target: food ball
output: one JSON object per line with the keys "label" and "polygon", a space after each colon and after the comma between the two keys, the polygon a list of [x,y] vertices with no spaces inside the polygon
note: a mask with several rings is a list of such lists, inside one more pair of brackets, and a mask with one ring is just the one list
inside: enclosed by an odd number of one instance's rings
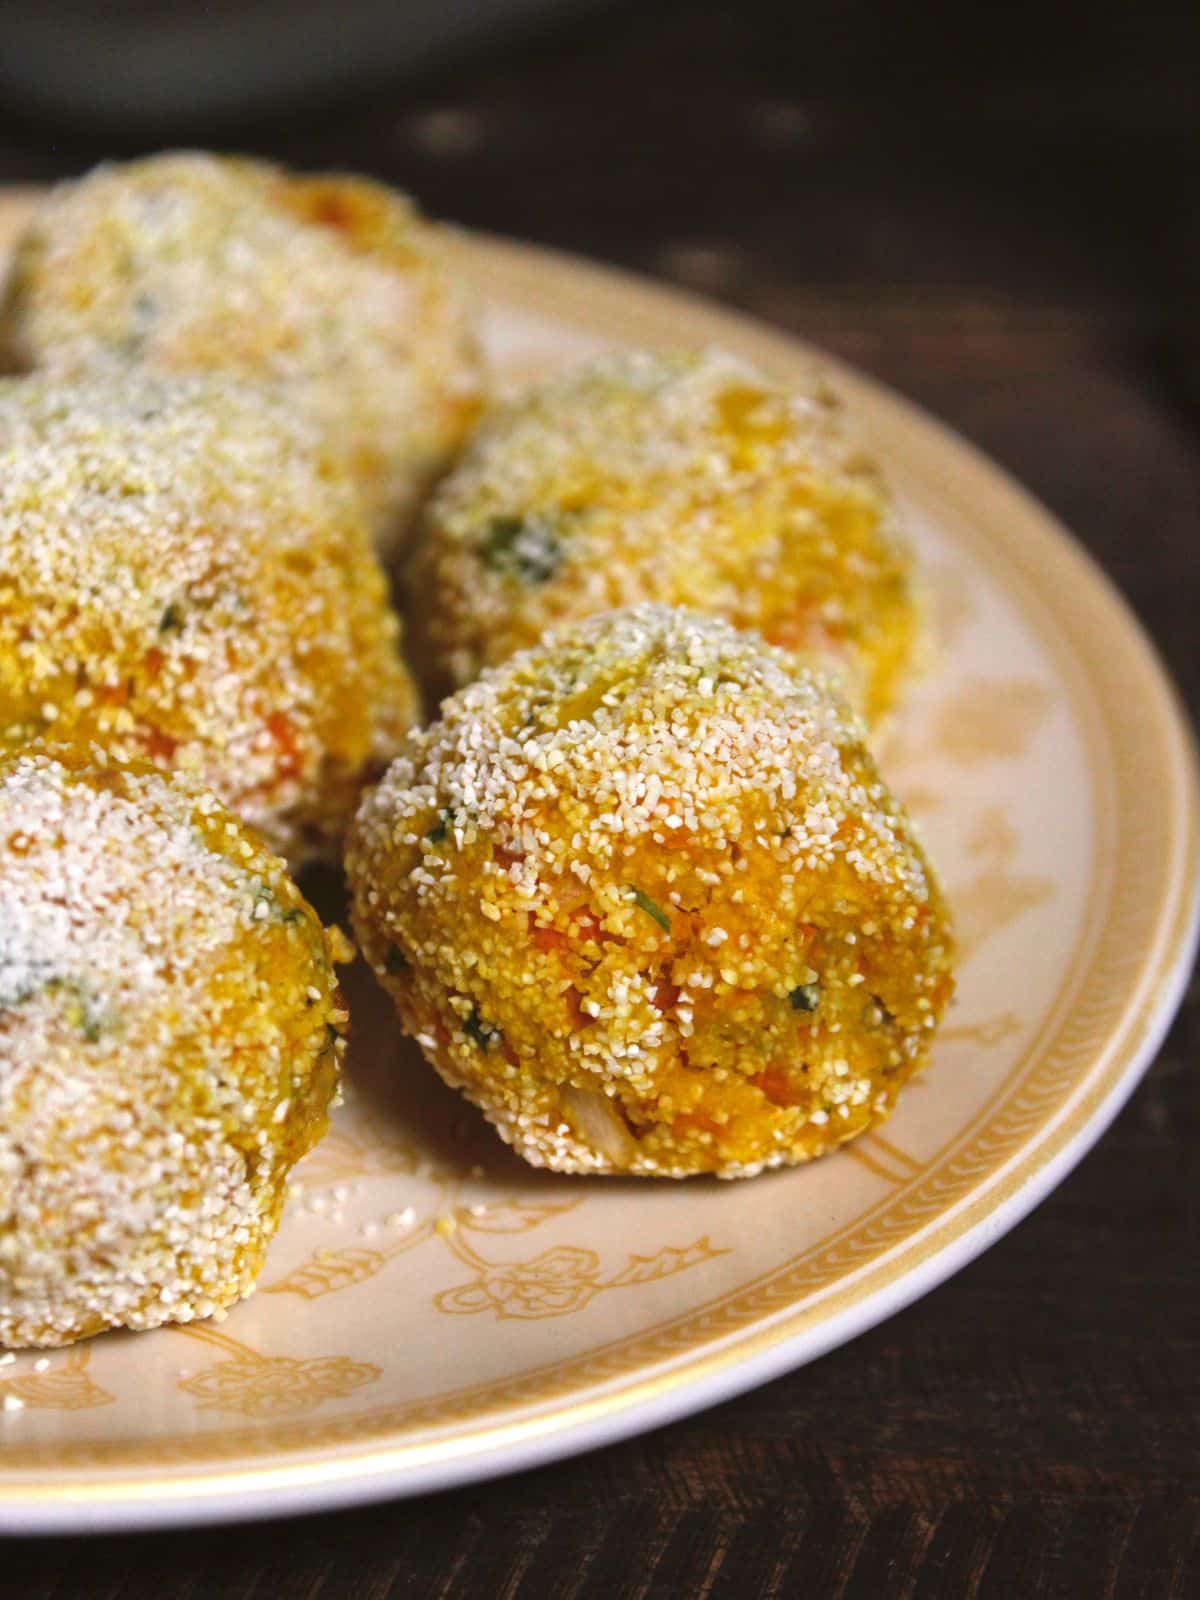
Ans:
{"label": "food ball", "polygon": [[413,620],[437,667],[437,686],[460,685],[539,638],[552,623],[647,600],[687,606],[759,631],[769,642],[837,667],[847,693],[872,718],[888,708],[913,661],[920,630],[912,557],[878,473],[844,430],[840,404],[819,379],[800,389],[780,386],[733,356],[711,349],[695,354],[609,356],[542,385],[491,413],[428,507],[407,576]]}
{"label": "food ball", "polygon": [[142,765],[114,766],[99,752],[70,747],[35,747],[0,759],[0,1346],[59,1346],[110,1328],[142,1329],[210,1316],[250,1293],[280,1218],[288,1171],[320,1139],[338,1085],[346,1019],[331,962],[344,956],[274,857],[205,790]]}
{"label": "food ball", "polygon": [[285,386],[290,402],[307,406],[333,442],[351,455],[383,545],[396,542],[417,499],[458,446],[479,409],[480,363],[468,300],[449,264],[442,235],[407,198],[373,182],[337,175],[299,176],[265,163],[200,154],[170,153],[123,165],[107,165],[51,191],[18,243],[0,321],[0,357],[14,370],[46,369],[59,377],[132,362],[158,372],[217,371]]}
{"label": "food ball", "polygon": [[415,691],[398,651],[398,628],[353,486],[305,419],[294,418],[266,395],[215,377],[163,377],[132,373],[74,383],[40,378],[0,381],[0,743],[44,735],[98,741],[120,756],[193,773],[294,862],[335,851],[365,780],[383,769],[416,711]]}
{"label": "food ball", "polygon": [[942,894],[904,813],[877,773],[860,724],[817,675],[717,618],[647,604],[561,629],[444,702],[439,721],[411,736],[381,784],[364,801],[347,845],[355,924],[364,951],[432,1065],[470,1098],[529,1163],[564,1172],[742,1176],[820,1155],[888,1114],[904,1081],[922,1064],[951,991],[951,941]]}

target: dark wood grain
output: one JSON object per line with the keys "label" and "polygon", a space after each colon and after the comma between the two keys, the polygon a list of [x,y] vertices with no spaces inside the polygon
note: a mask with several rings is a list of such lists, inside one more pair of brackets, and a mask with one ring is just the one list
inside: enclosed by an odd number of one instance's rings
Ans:
{"label": "dark wood grain", "polygon": [[[976,7],[742,3],[738,6],[616,6],[357,104],[299,111],[283,123],[187,130],[188,137],[371,171],[410,187],[439,213],[627,265],[704,291],[837,351],[927,405],[1012,470],[1077,532],[1143,616],[1194,710],[1200,701],[1196,624],[1200,527],[1200,229],[1186,208],[1200,190],[1195,8],[1043,6],[1026,21],[1014,9]],[[1008,1239],[925,1300],[843,1350],[753,1395],[654,1434],[557,1467],[433,1499],[261,1527],[107,1540],[12,1541],[0,1549],[0,1591],[52,1597],[294,1596],[374,1600],[390,1595],[531,1597],[776,1596],[1008,1600],[1036,1596],[1182,1597],[1200,1593],[1200,1297],[1197,1283],[1200,1002],[1194,988],[1156,1064],[1117,1124],[1063,1187]],[[121,137],[0,121],[0,180],[39,180],[133,148]]]}

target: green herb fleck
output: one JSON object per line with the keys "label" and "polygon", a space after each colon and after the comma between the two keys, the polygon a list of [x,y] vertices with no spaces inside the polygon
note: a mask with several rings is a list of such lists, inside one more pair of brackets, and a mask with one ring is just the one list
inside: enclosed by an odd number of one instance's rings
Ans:
{"label": "green herb fleck", "polygon": [[671,932],[671,924],[668,916],[661,907],[640,889],[630,885],[634,904],[657,923],[666,932]]}
{"label": "green herb fleck", "polygon": [[895,1026],[896,1018],[878,995],[872,994],[865,1018],[869,1025],[878,1025]]}
{"label": "green herb fleck", "polygon": [[811,983],[798,986],[790,992],[789,999],[792,1009],[796,1011],[812,1012],[816,1010],[820,999],[820,993],[819,984]]}
{"label": "green herb fleck", "polygon": [[292,907],[284,910],[281,918],[282,922],[289,925],[298,923],[304,920],[304,913],[302,909],[298,907]]}
{"label": "green herb fleck", "polygon": [[548,581],[558,570],[564,558],[564,548],[561,538],[549,520],[542,517],[523,518],[509,515],[493,517],[488,524],[486,536],[480,548],[481,558],[491,568],[517,577],[528,584],[539,584]]}
{"label": "green herb fleck", "polygon": [[44,962],[35,965],[40,968],[23,981],[10,987],[5,983],[6,969],[11,965],[0,958],[0,1012],[22,1005],[41,995],[62,995],[66,1002],[63,1011],[66,1021],[78,1030],[88,1043],[98,1043],[115,1019],[106,1012],[98,998],[83,980],[63,977],[52,972]]}
{"label": "green herb fleck", "polygon": [[0,954],[0,1011],[22,1005],[57,982],[50,964],[43,961],[35,961],[29,964],[17,962]]}
{"label": "green herb fleck", "polygon": [[184,623],[184,615],[180,606],[173,602],[164,609],[160,619],[159,628],[160,633],[178,632],[182,630]]}
{"label": "green herb fleck", "polygon": [[426,834],[426,838],[435,845],[443,842],[447,836],[449,829],[453,825],[455,817],[453,810],[443,810],[438,819]]}
{"label": "green herb fleck", "polygon": [[256,922],[265,921],[279,913],[278,900],[271,886],[256,879],[253,883],[253,897],[251,909],[251,919]]}
{"label": "green herb fleck", "polygon": [[487,1050],[500,1038],[499,1031],[490,1027],[482,1021],[476,1008],[472,1008],[463,1025],[464,1034],[480,1049]]}

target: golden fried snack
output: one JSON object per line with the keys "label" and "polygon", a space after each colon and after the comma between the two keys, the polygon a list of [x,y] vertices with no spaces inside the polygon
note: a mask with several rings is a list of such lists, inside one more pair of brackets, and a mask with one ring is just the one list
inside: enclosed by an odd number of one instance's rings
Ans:
{"label": "golden fried snack", "polygon": [[942,895],[902,810],[879,777],[857,722],[821,679],[721,620],[649,604],[561,629],[446,701],[435,724],[413,735],[381,784],[364,801],[347,845],[355,924],[362,948],[426,1055],[447,1082],[462,1089],[528,1162],[560,1171],[739,1177],[822,1154],[888,1114],[904,1081],[922,1064],[952,988],[950,931]]}
{"label": "golden fried snack", "polygon": [[0,1346],[58,1346],[116,1326],[137,1329],[210,1316],[250,1293],[280,1216],[288,1171],[322,1136],[339,1078],[346,1020],[332,965],[336,946],[276,859],[202,788],[144,766],[116,767],[100,752],[63,746],[0,756]]}
{"label": "golden fried snack", "polygon": [[427,509],[407,576],[413,623],[441,673],[436,686],[459,685],[537,639],[554,623],[645,600],[688,606],[760,632],[769,642],[835,666],[854,702],[872,718],[888,708],[912,662],[919,631],[912,556],[899,530],[895,510],[874,468],[845,433],[840,406],[823,382],[786,389],[731,355],[709,349],[698,354],[610,356],[543,384],[491,413]]}
{"label": "golden fried snack", "polygon": [[339,175],[299,176],[257,161],[171,152],[125,165],[108,165],[51,191],[18,243],[0,321],[0,355],[14,371],[45,369],[60,377],[131,362],[159,372],[216,371],[285,386],[289,402],[308,407],[329,440],[351,457],[383,546],[397,541],[418,497],[460,444],[479,407],[480,364],[467,301],[448,262],[441,233],[405,197],[373,182]]}
{"label": "golden fried snack", "polygon": [[414,688],[398,653],[398,628],[353,486],[304,419],[294,418],[266,395],[219,378],[167,378],[131,373],[70,384],[39,378],[0,383],[0,741],[14,742],[44,734],[94,740],[121,756],[194,773],[293,862],[336,850],[365,780],[382,770],[416,711]]}

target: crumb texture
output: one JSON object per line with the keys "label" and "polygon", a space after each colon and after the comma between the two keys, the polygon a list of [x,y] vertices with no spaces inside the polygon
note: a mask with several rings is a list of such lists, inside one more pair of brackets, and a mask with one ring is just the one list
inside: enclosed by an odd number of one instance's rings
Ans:
{"label": "crumb texture", "polygon": [[18,244],[0,319],[0,356],[11,369],[71,376],[131,364],[159,372],[216,371],[280,386],[351,459],[383,544],[397,539],[426,484],[444,465],[475,418],[480,403],[481,369],[469,298],[452,270],[444,237],[405,197],[371,181],[339,175],[299,176],[265,163],[185,152],[103,167],[51,191]]}
{"label": "crumb texture", "polygon": [[58,1346],[112,1327],[140,1328],[210,1316],[250,1292],[280,1215],[287,1172],[323,1133],[339,1076],[346,1021],[325,932],[278,860],[204,790],[146,767],[115,767],[97,750],[37,747],[0,761],[0,1345]]}
{"label": "crumb texture", "polygon": [[119,756],[198,776],[292,861],[334,853],[365,780],[382,770],[417,711],[414,689],[399,653],[399,632],[354,486],[312,423],[261,391],[217,377],[161,377],[129,372],[75,383],[37,377],[0,383],[0,741],[11,745],[46,733],[99,742]]}
{"label": "crumb texture", "polygon": [[877,773],[860,724],[820,676],[718,619],[648,604],[565,627],[447,700],[435,724],[408,737],[405,749],[360,811],[347,854],[357,930],[365,952],[427,1056],[447,1081],[465,1090],[528,1161],[564,1171],[743,1175],[821,1154],[888,1113],[902,1084],[921,1065],[952,988],[950,931],[942,894],[904,813]]}
{"label": "crumb texture", "polygon": [[490,413],[425,514],[407,577],[413,621],[443,681],[458,685],[538,639],[550,624],[648,600],[681,605],[722,617],[840,673],[847,693],[872,718],[890,707],[916,656],[921,623],[911,554],[878,471],[850,435],[839,402],[816,374],[807,388],[783,388],[741,360],[711,348],[694,354],[626,353],[605,358],[542,384]]}

